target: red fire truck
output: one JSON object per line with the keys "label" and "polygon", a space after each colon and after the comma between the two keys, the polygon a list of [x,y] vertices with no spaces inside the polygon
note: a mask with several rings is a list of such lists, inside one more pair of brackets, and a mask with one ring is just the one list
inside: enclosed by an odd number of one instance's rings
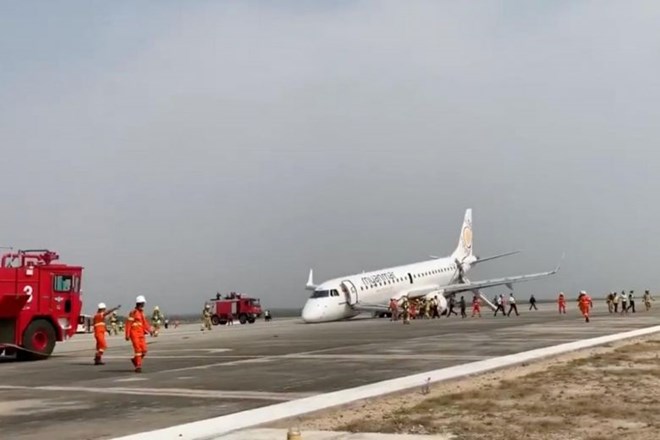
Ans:
{"label": "red fire truck", "polygon": [[232,292],[223,298],[218,292],[215,299],[211,299],[211,309],[213,313],[211,320],[213,325],[223,325],[228,322],[230,316],[234,319],[238,319],[241,324],[250,323],[254,323],[256,319],[261,317],[262,311],[259,298],[253,298]]}
{"label": "red fire truck", "polygon": [[58,254],[49,250],[21,250],[5,254],[0,261],[0,354],[15,355],[19,359],[36,359],[48,357],[53,351],[56,341],[62,341],[75,335],[82,305],[81,296],[81,285],[82,267],[56,263],[59,258]]}

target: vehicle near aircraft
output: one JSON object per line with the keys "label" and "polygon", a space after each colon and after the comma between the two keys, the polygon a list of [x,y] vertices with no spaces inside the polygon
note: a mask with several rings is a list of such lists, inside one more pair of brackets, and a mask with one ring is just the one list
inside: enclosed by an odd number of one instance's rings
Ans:
{"label": "vehicle near aircraft", "polygon": [[472,209],[466,209],[457,249],[450,256],[443,258],[431,256],[431,260],[332,279],[317,285],[313,283],[313,270],[310,271],[306,289],[313,291],[303,308],[301,316],[306,323],[328,322],[352,318],[363,312],[370,312],[376,315],[389,312],[388,303],[392,298],[400,302],[405,296],[409,299],[423,298],[428,299],[437,298],[440,314],[447,309],[447,299],[450,295],[465,292],[473,292],[492,308],[493,304],[481,293],[481,289],[503,285],[511,289],[514,283],[534,280],[558,273],[559,265],[553,271],[472,282],[465,276],[469,269],[480,263],[515,254],[520,251],[509,252],[484,258],[479,258],[473,254]]}
{"label": "vehicle near aircraft", "polygon": [[78,319],[77,330],[76,328],[76,333],[91,333],[93,329],[93,315],[81,314]]}
{"label": "vehicle near aircraft", "polygon": [[52,352],[57,341],[62,341],[73,336],[76,332],[82,306],[81,295],[81,285],[82,267],[58,263],[59,255],[49,250],[20,250],[5,254],[0,261],[0,354],[15,355],[19,359],[38,359],[48,357]]}
{"label": "vehicle near aircraft", "polygon": [[242,324],[248,323],[252,324],[261,316],[262,310],[259,299],[233,292],[223,298],[218,294],[215,299],[211,299],[212,311],[211,321],[213,325],[225,325],[229,320],[229,318],[238,320]]}

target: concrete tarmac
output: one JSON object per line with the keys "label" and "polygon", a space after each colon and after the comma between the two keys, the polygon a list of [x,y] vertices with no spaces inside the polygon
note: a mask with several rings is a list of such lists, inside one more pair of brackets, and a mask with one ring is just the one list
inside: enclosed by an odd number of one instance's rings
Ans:
{"label": "concrete tarmac", "polygon": [[131,347],[121,336],[110,336],[105,366],[93,366],[94,343],[92,335],[79,335],[57,347],[55,355],[49,360],[25,363],[0,362],[0,437],[23,440],[50,439],[88,439],[111,438],[227,414],[289,400],[502,355],[655,325],[660,314],[657,310],[621,316],[609,316],[603,304],[598,304],[591,323],[585,324],[572,303],[569,315],[558,316],[554,305],[542,305],[539,311],[527,311],[524,306],[519,317],[495,317],[486,310],[482,319],[457,317],[416,321],[407,326],[384,319],[357,319],[352,321],[322,324],[304,324],[296,319],[215,328],[210,332],[201,332],[199,325],[189,325],[163,331],[158,338],[148,338],[150,345],[142,374],[135,374],[130,363]]}

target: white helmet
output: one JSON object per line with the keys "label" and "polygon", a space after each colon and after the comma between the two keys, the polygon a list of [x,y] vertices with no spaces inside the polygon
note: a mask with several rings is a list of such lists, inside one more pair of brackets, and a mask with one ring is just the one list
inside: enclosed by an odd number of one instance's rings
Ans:
{"label": "white helmet", "polygon": [[136,297],[136,304],[142,303],[146,303],[146,300],[144,296],[142,295],[140,295]]}
{"label": "white helmet", "polygon": [[154,309],[155,310],[159,310],[159,306],[155,306]]}
{"label": "white helmet", "polygon": [[106,304],[102,302],[98,304],[98,309],[106,309]]}

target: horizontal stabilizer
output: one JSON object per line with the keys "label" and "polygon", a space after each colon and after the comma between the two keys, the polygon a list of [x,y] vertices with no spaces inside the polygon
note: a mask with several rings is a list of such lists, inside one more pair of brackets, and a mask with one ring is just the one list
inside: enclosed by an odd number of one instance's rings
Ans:
{"label": "horizontal stabilizer", "polygon": [[520,250],[515,250],[517,251],[513,251],[505,253],[495,255],[482,258],[477,258],[477,259],[472,265],[479,263],[496,259],[512,255],[517,254],[521,252]]}

